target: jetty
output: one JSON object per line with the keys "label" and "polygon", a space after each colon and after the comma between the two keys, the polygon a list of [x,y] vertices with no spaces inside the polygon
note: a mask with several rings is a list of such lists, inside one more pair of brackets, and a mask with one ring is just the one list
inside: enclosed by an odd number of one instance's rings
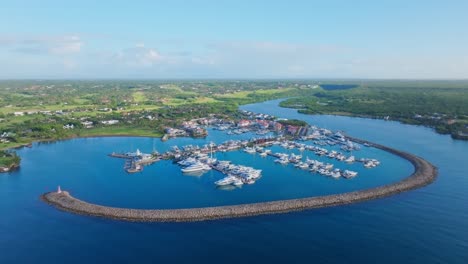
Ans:
{"label": "jetty", "polygon": [[80,200],[74,197],[69,193],[65,191],[55,192],[49,192],[41,195],[41,199],[45,202],[61,210],[77,214],[101,217],[126,221],[149,222],[183,222],[208,220],[251,216],[269,214],[282,213],[349,204],[390,196],[422,187],[431,183],[436,179],[438,172],[437,168],[424,159],[409,153],[378,144],[354,138],[349,138],[355,142],[364,143],[391,153],[407,160],[414,166],[414,172],[406,178],[395,183],[385,185],[373,188],[339,194],[305,198],[246,204],[198,208],[176,209],[137,209],[110,207],[88,203]]}

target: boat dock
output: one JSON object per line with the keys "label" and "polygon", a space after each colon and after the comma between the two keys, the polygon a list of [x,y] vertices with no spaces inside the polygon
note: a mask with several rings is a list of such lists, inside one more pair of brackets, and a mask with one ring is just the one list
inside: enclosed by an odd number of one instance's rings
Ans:
{"label": "boat dock", "polygon": [[350,164],[356,162],[362,162],[365,168],[373,168],[381,163],[375,159],[361,158],[356,158],[352,155],[348,156],[343,153],[336,150],[328,150],[319,146],[326,145],[341,144],[346,147],[345,151],[352,150],[360,150],[359,144],[367,143],[368,142],[358,141],[353,138],[339,134],[324,142],[323,139],[315,140],[313,144],[306,144],[299,142],[309,139],[302,137],[301,138],[293,137],[287,138],[283,136],[258,138],[253,138],[249,140],[229,140],[217,145],[213,143],[207,144],[201,147],[189,145],[180,147],[175,146],[170,150],[163,153],[158,153],[148,154],[142,153],[138,150],[134,153],[112,153],[108,156],[118,158],[132,160],[131,165],[127,164],[123,168],[128,172],[137,172],[142,171],[144,165],[148,165],[161,160],[171,160],[178,162],[190,158],[195,158],[199,161],[224,174],[229,174],[225,171],[219,169],[210,162],[204,161],[200,157],[207,158],[207,154],[220,152],[237,151],[241,149],[248,153],[259,153],[262,157],[269,156],[276,158],[275,162],[284,165],[291,163],[296,167],[316,173],[337,178],[341,176],[348,178],[343,172],[346,171],[335,168],[332,173],[333,164],[321,162],[317,160],[309,160],[305,162],[302,159],[302,155],[283,153],[275,153],[270,150],[265,150],[262,148],[274,145],[278,145],[288,150],[297,149],[302,152],[306,150],[312,152],[318,156],[323,156]]}

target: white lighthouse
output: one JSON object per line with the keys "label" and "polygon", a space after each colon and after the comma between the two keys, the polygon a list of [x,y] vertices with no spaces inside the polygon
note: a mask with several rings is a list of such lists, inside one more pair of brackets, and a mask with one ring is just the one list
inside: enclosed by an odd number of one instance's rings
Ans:
{"label": "white lighthouse", "polygon": [[60,185],[59,184],[57,191],[58,194],[62,193]]}

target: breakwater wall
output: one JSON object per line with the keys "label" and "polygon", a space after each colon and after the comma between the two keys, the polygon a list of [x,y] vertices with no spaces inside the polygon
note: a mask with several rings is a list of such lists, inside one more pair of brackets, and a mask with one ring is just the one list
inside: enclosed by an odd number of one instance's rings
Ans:
{"label": "breakwater wall", "polygon": [[339,194],[314,197],[237,205],[181,209],[136,209],[109,207],[88,203],[75,198],[67,192],[49,192],[41,195],[41,199],[47,203],[54,206],[58,209],[78,214],[108,218],[129,221],[152,222],[181,222],[196,221],[251,216],[267,214],[281,213],[334,206],[360,202],[389,196],[425,186],[433,182],[437,176],[437,168],[425,160],[412,154],[370,142],[354,138],[349,139],[359,143],[367,143],[374,147],[378,148],[396,155],[409,161],[413,165],[415,170],[411,175],[404,179],[395,183],[374,188]]}

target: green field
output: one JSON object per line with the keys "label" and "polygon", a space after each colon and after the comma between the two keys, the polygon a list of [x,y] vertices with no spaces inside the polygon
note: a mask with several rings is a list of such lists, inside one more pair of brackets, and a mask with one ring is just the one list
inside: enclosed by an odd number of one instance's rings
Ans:
{"label": "green field", "polygon": [[[424,81],[390,80],[277,80],[252,81],[246,80],[232,81],[212,80],[200,81],[139,81],[135,80],[71,81],[64,80],[42,81],[0,81],[0,133],[9,132],[9,137],[0,142],[0,150],[22,145],[35,141],[50,140],[81,136],[120,135],[151,136],[161,136],[166,126],[176,127],[186,120],[214,114],[235,118],[239,105],[281,98],[290,98],[281,106],[296,108],[306,114],[332,114],[378,118],[388,117],[393,120],[432,127],[441,133],[449,133],[458,138],[465,138],[459,135],[468,134],[467,127],[468,121],[468,81]],[[352,85],[357,87],[344,90],[326,90],[316,87],[323,84],[334,85]],[[103,126],[100,122],[112,119],[119,120],[118,124],[111,126]],[[35,112],[38,111],[52,111],[47,114],[38,113],[15,116],[13,112]],[[82,122],[92,122],[93,128],[84,128]],[[74,124],[74,130],[62,128],[68,124]]]}

